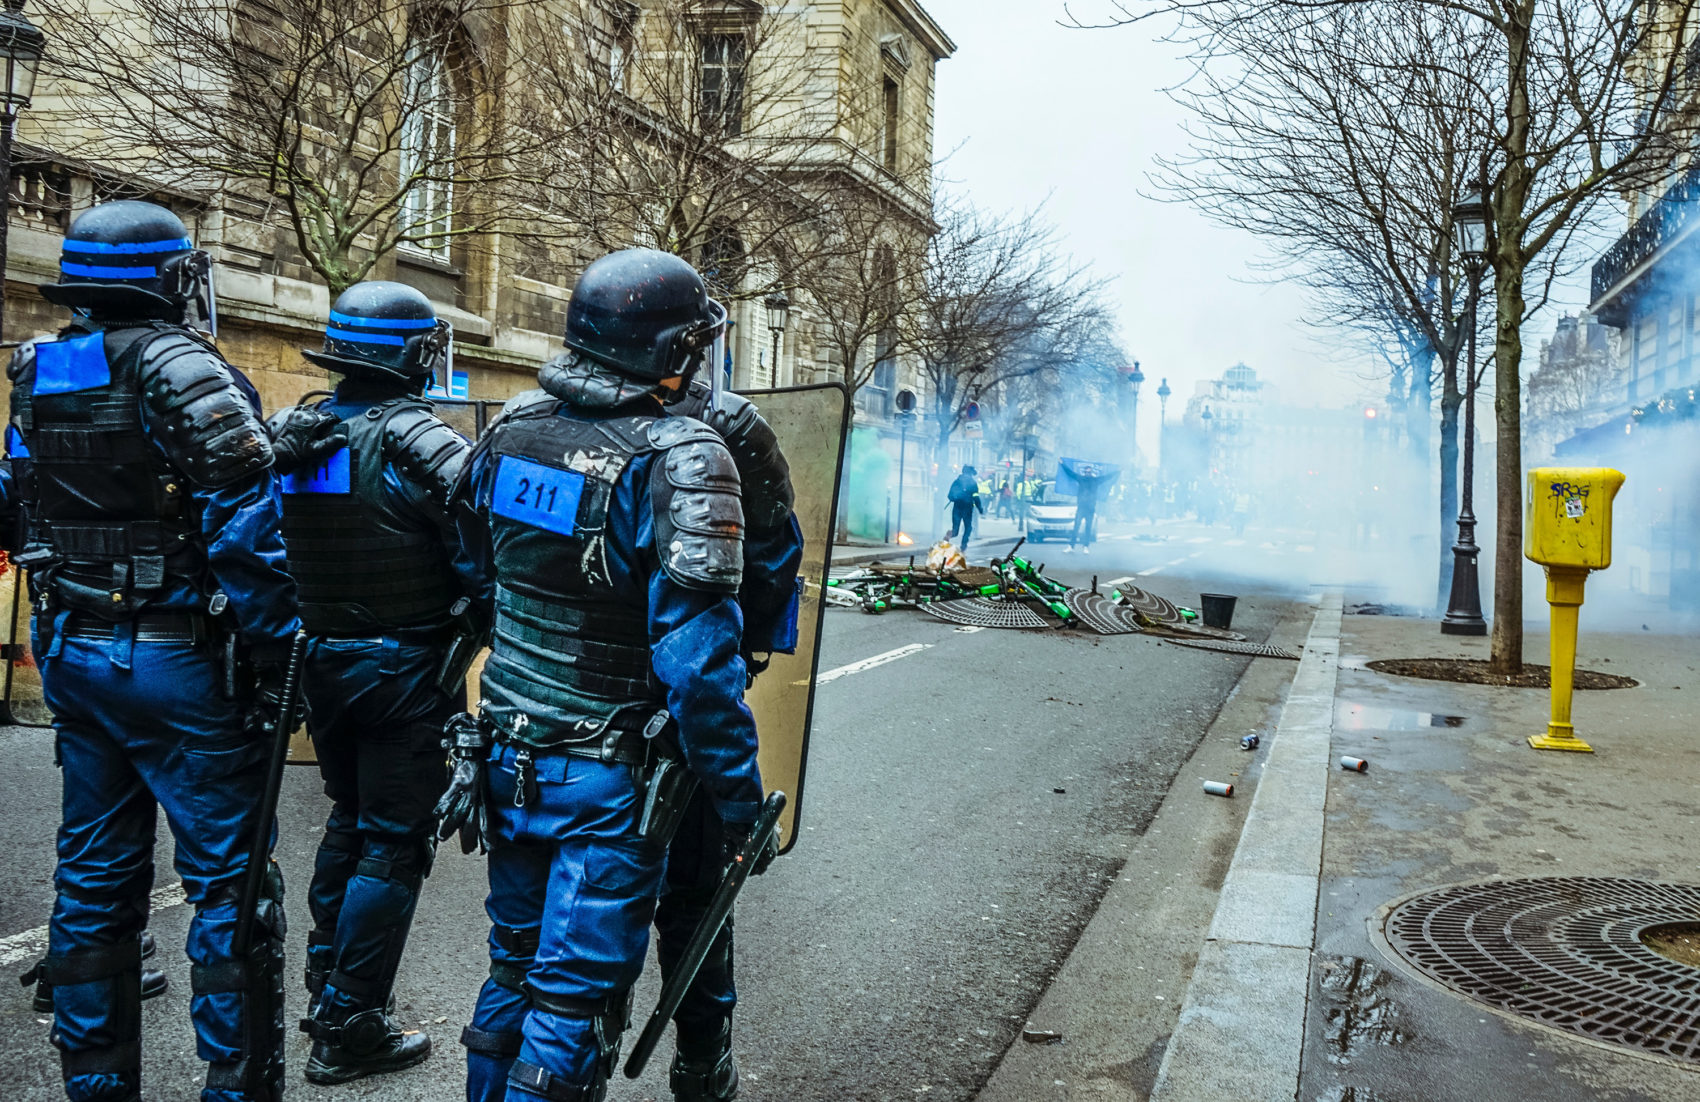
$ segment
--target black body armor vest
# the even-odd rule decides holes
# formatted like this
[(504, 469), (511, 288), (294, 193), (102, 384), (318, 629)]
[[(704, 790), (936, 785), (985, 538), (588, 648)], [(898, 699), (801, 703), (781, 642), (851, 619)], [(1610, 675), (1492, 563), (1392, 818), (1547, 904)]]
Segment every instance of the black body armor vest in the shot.
[(665, 692), (651, 670), (646, 579), (636, 578), (637, 595), (619, 593), (611, 577), (605, 543), (611, 498), (618, 481), (636, 457), (656, 450), (648, 432), (655, 416), (617, 416), (599, 420), (571, 420), (553, 415), (560, 403), (539, 392), (516, 401), (491, 430), (487, 453), (495, 471), (489, 518), (498, 584), (492, 651), (483, 672), (484, 712), (509, 739), (543, 748), (597, 740), (611, 727), (639, 729), (664, 704)]
[(25, 509), (26, 547), (18, 561), (37, 572), (45, 594), (61, 606), (113, 621), (129, 619), (157, 593), (185, 581), (205, 598), (212, 588), (205, 547), (185, 476), (149, 440), (142, 421), (139, 368), (148, 344), (170, 335), (195, 352), (216, 352), (179, 328), (144, 324), (38, 342), (32, 358), (21, 358), (12, 382), (13, 463)]
[(380, 403), (342, 422), (349, 443), (317, 467), (285, 476), (283, 488), (283, 533), (289, 569), (297, 581), (302, 627), (313, 635), (362, 636), (445, 627), (461, 589), (439, 531), (396, 513), (383, 484), (386, 467), (393, 463), (410, 466), (400, 451), (406, 445), (394, 430), (399, 417), (436, 419), (427, 400), (409, 396)]

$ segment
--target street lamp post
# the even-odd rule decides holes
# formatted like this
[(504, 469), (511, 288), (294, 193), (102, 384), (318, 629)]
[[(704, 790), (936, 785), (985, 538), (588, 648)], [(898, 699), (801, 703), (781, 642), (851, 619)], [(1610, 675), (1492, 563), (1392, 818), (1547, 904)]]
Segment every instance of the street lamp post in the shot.
[(1172, 391), (1167, 382), (1166, 377), (1162, 377), (1159, 387), (1156, 392), (1160, 403), (1159, 454), (1158, 479), (1159, 484), (1163, 483), (1166, 467), (1166, 423), (1166, 405)]
[(916, 397), (911, 390), (904, 389), (899, 391), (895, 397), (900, 434), (900, 453), (897, 495), (897, 531), (901, 537), (903, 531), (902, 521), (905, 489), (906, 461), (906, 439), (916, 402)]
[(1456, 245), (1469, 282), (1467, 348), (1467, 371), (1462, 482), (1457, 540), (1453, 548), (1454, 564), (1448, 610), (1440, 626), (1443, 634), (1482, 636), (1488, 632), (1482, 613), (1478, 572), (1479, 549), (1475, 540), (1476, 519), (1473, 512), (1473, 468), (1476, 386), (1476, 335), (1480, 280), (1486, 268), (1487, 207), (1479, 190), (1473, 188), (1451, 211)]
[(773, 340), (773, 352), (770, 370), (772, 386), (780, 386), (779, 365), (782, 339), (787, 327), (790, 305), (788, 298), (781, 289), (766, 297), (764, 303), (768, 318), (768, 324)]
[[(13, 134), (18, 112), (29, 105), (40, 61), (45, 50), (46, 36), (22, 14), (23, 0), (5, 0), (5, 9), (0, 14), (0, 64), (3, 68), (0, 109), (0, 332), (3, 332), (7, 254), (7, 230), (9, 222)], [(17, 651), (17, 605), (22, 594), (21, 577), (14, 564), (12, 571), (12, 621), (7, 630), (8, 643), (0, 660), (4, 663), (4, 687), (0, 694), (0, 724), (11, 725), (17, 722), (11, 706), (15, 658)]]
[(1140, 388), (1145, 378), (1141, 370), (1139, 362), (1135, 360), (1128, 375), (1128, 380), (1131, 385), (1132, 396), (1131, 409), (1130, 442), (1132, 453), (1132, 461), (1130, 465), (1130, 478), (1136, 475), (1138, 458), (1137, 439), (1137, 424), (1138, 404)]

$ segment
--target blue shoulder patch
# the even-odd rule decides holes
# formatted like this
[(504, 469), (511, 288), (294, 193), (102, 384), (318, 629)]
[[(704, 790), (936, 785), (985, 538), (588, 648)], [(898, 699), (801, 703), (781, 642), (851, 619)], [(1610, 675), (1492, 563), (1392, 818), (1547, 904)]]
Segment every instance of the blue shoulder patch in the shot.
[(36, 366), (33, 391), (36, 395), (69, 393), (107, 385), (112, 379), (104, 348), (104, 334), (97, 332), (82, 337), (40, 342), (35, 345)]
[(6, 430), (5, 437), (5, 447), (6, 455), (10, 458), (28, 458), (30, 453), (21, 433), (15, 425), (9, 425)]
[(576, 517), (585, 483), (583, 474), (508, 455), (501, 458), (492, 494), (491, 508), (493, 513), (518, 522), (564, 535), (572, 535), (576, 530)]
[(347, 447), (343, 447), (320, 462), (317, 466), (296, 471), (284, 476), (282, 482), (282, 491), (287, 494), (346, 494), (351, 492), (351, 453)]

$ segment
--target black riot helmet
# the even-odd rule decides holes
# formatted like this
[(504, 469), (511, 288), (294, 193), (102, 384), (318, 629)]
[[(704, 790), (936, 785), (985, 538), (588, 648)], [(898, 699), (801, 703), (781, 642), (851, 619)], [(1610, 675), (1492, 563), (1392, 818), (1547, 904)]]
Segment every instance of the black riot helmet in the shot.
[(651, 249), (633, 248), (610, 254), (592, 263), (580, 276), (568, 305), (565, 346), (627, 377), (648, 383), (693, 375), (726, 326), (727, 311), (709, 297), (703, 277), (685, 261), (673, 254)]
[(139, 200), (120, 200), (97, 205), (74, 219), (62, 247), (59, 281), (39, 288), (48, 301), (104, 319), (158, 318), (183, 322), (216, 333), (216, 300), (210, 255), (195, 248), (182, 221), (164, 206)]
[(313, 363), (354, 378), (416, 382), (449, 370), (452, 354), (452, 330), (448, 323), (438, 319), (428, 297), (412, 287), (394, 281), (369, 281), (356, 284), (342, 293), (331, 310), (322, 351), (303, 350), (303, 355)]

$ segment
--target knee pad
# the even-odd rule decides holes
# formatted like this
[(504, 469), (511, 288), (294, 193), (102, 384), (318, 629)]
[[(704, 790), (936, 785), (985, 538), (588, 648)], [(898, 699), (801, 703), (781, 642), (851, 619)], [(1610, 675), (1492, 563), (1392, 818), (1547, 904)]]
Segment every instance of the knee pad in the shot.
[[(281, 872), (273, 862), (263, 882), (255, 916), (253, 941), (246, 958), (191, 965), (191, 991), (196, 997), (235, 993), (241, 996), (239, 1055), (237, 1061), (209, 1063), (205, 1087), (210, 1091), (241, 1091), (254, 1102), (272, 1102), (282, 1096), (284, 1025), (284, 948), (287, 926), (282, 905), (283, 887)], [(196, 910), (204, 911), (240, 901), (240, 886), (233, 883), (203, 899)]]
[(68, 1048), (56, 1026), (52, 1041), (60, 1051), (63, 1075), (68, 1085), (72, 1079), (98, 1077), (89, 1090), (78, 1091), (91, 1097), (125, 1097), (122, 1088), (115, 1094), (104, 1087), (128, 1081), (130, 1091), (139, 1088), (140, 1058), (141, 944), (139, 936), (111, 945), (86, 948), (47, 957), (40, 966), (41, 975), (55, 988), (57, 1019), (75, 1019), (84, 1029), (104, 1027), (112, 1042), (98, 1047)]
[[(526, 984), (525, 992), (532, 1009), (559, 1017), (589, 1021), (598, 1052), (595, 1070), (599, 1081), (604, 1082), (612, 1076), (617, 1065), (624, 1032), (630, 1027), (633, 993), (631, 989), (615, 992), (601, 998), (575, 998), (555, 996), (539, 991)], [(536, 1093), (544, 1093), (522, 1081), (520, 1085)]]

